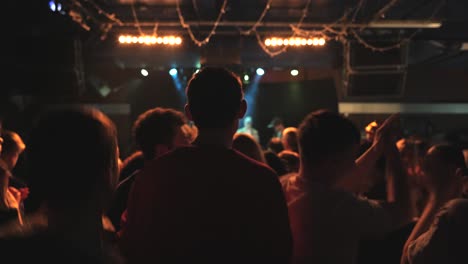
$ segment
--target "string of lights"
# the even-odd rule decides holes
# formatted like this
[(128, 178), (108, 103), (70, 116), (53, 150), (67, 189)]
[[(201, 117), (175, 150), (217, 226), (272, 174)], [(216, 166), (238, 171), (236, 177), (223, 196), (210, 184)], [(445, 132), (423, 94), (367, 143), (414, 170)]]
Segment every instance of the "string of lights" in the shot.
[[(255, 29), (256, 38), (259, 45), (265, 53), (266, 52), (270, 57), (274, 57), (279, 55), (287, 51), (288, 47), (288, 45), (279, 46), (282, 48), (278, 50), (270, 50), (265, 44), (257, 30)], [(312, 0), (308, 0), (304, 8), (303, 8), (301, 17), (295, 26), (296, 28), (300, 29), (304, 20), (307, 15), (311, 1)], [(295, 32), (293, 32), (291, 36), (286, 39), (291, 39), (296, 37), (297, 36)]]
[(384, 14), (396, 4), (399, 0), (390, 0), (388, 4), (387, 4), (378, 11), (373, 17), (373, 21), (384, 17)]
[(94, 1), (90, 0), (84, 0), (84, 1), (89, 3), (97, 10), (98, 14), (102, 14), (103, 15), (108, 19), (112, 21), (121, 26), (123, 25), (123, 22), (119, 19), (117, 18), (115, 14), (111, 14), (105, 11), (97, 5)]
[(135, 8), (134, 6), (135, 0), (132, 0), (130, 5), (131, 5), (132, 14), (135, 22), (136, 28), (137, 28), (140, 35), (144, 35), (144, 34), (140, 26), (140, 25)]
[(257, 28), (262, 22), (264, 18), (271, 6), (272, 0), (268, 0), (267, 5), (266, 3), (265, 7), (257, 21), (254, 24), (250, 29), (243, 31), (244, 30), (240, 30), (240, 33), (244, 35), (249, 35), (254, 31), (257, 29)]
[(185, 20), (183, 16), (180, 8), (180, 4), (179, 0), (177, 0), (176, 3), (176, 7), (179, 19), (182, 27), (187, 29), (189, 35), (192, 40), (196, 45), (200, 47), (203, 45), (207, 44), (212, 36), (216, 33), (216, 30), (222, 17), (226, 11), (227, 1), (228, 0), (224, 0), (224, 1), (213, 27), (208, 35), (202, 40), (201, 41), (196, 38), (193, 33), (189, 24), (185, 23)]

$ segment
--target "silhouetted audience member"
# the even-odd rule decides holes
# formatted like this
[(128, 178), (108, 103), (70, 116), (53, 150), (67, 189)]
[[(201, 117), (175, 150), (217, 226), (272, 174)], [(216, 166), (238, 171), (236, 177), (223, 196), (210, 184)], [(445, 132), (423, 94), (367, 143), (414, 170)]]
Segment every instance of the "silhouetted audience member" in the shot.
[[(380, 200), (385, 200), (387, 197), (386, 189), (387, 191), (386, 180), (386, 166), (385, 157), (381, 157), (373, 167), (368, 181), (362, 181), (363, 184), (359, 193), (367, 198), (371, 199)], [(363, 154), (373, 145), (374, 137), (379, 125), (376, 121), (373, 121), (365, 127), (365, 138), (361, 142), (359, 150), (359, 155)]]
[(429, 149), (424, 159), (423, 165), (424, 179), (429, 195), (428, 201), (421, 216), (406, 243), (401, 263), (417, 264), (422, 263), (426, 264), (437, 263), (468, 263), (467, 247), (468, 243), (468, 199), (459, 199), (462, 195), (462, 186), (468, 182), (467, 171), (462, 151), (452, 145), (436, 145)]
[[(133, 128), (133, 133), (134, 139), (138, 147), (142, 152), (145, 163), (161, 156), (177, 147), (189, 144), (182, 128), (186, 121), (183, 113), (172, 109), (159, 107), (147, 111), (140, 115), (135, 122)], [(121, 227), (121, 221), (122, 215), (127, 207), (128, 195), (135, 179), (139, 174), (139, 170), (137, 170), (120, 182), (117, 187), (114, 198), (107, 214), (118, 232)], [(126, 221), (124, 215), (123, 221)]]
[(277, 154), (284, 150), (284, 148), (280, 138), (276, 137), (272, 137), (274, 138), (271, 138), (268, 144), (267, 149), (272, 151), (273, 152)]
[(299, 172), (300, 164), (300, 159), (299, 154), (293, 151), (285, 150), (284, 150), (278, 154), (278, 156), (282, 161), (285, 166), (288, 173), (295, 173)]
[(236, 133), (234, 136), (232, 148), (249, 157), (259, 162), (265, 163), (266, 165), (266, 161), (262, 150), (261, 147), (254, 137), (248, 134), (242, 133)]
[(266, 150), (265, 152), (264, 150), (264, 156), (267, 163), (269, 167), (273, 169), (276, 173), (280, 177), (288, 173), (288, 172), (283, 162), (278, 156), (276, 153), (270, 150)]
[(299, 152), (298, 148), (297, 137), (297, 128), (293, 127), (287, 127), (282, 131), (282, 135), (281, 140), (284, 150), (292, 151), (297, 153)]
[[(299, 144), (301, 159), (301, 168), (298, 175), (287, 178), (283, 181), (286, 198), (288, 202), (289, 214), (294, 241), (294, 252), (293, 263), (355, 263), (360, 239), (365, 238), (380, 237), (408, 223), (409, 219), (407, 210), (408, 200), (406, 181), (395, 145), (394, 130), (398, 117), (393, 115), (379, 128), (373, 146), (362, 156), (355, 160), (359, 150), (360, 134), (357, 128), (347, 119), (338, 114), (322, 110), (309, 114), (303, 121), (299, 129)], [(393, 201), (382, 203), (357, 197), (353, 193), (354, 183), (368, 173), (368, 168), (374, 164), (383, 153), (390, 157), (393, 164)]]
[(43, 203), (38, 213), (25, 219), (25, 227), (17, 229), (12, 226), (5, 227), (0, 234), (0, 248), (2, 248), (2, 260), (6, 258), (15, 263), (31, 263), (31, 261), (39, 263), (120, 263), (121, 259), (115, 248), (104, 231), (102, 216), (116, 185), (118, 178), (118, 152), (116, 130), (112, 122), (103, 114), (95, 109), (74, 109), (56, 110), (43, 116), (33, 130), (27, 151), (29, 171), (31, 178), (31, 192), (36, 192)]
[(284, 124), (282, 119), (278, 117), (274, 117), (270, 122), (267, 127), (274, 130), (274, 134), (273, 134), (272, 138), (277, 138), (281, 139), (283, 134), (284, 133), (282, 133), (285, 128)]
[(272, 170), (265, 165), (248, 158), (232, 149), (233, 136), (237, 129), (239, 120), (245, 113), (247, 105), (243, 97), (243, 91), (238, 76), (225, 69), (208, 67), (195, 74), (189, 82), (186, 92), (187, 102), (185, 109), (187, 117), (195, 123), (199, 130), (199, 134), (192, 146), (178, 149), (150, 162), (136, 179), (128, 204), (128, 225), (123, 230), (121, 241), (123, 251), (132, 263), (180, 263), (184, 261), (195, 263), (288, 263), (292, 244), (286, 205), (277, 176)]
[[(21, 224), (24, 216), (24, 208), (23, 201), (29, 196), (29, 189), (23, 181), (15, 177), (12, 172), (16, 165), (19, 157), (23, 152), (26, 146), (21, 138), (17, 133), (7, 130), (3, 130), (2, 135), (4, 141), (2, 150), (0, 154), (0, 158), (4, 163), (9, 172), (9, 176), (1, 178), (0, 189), (0, 198), (1, 196), (0, 207), (3, 213), (10, 214), (13, 219), (17, 219)], [(0, 221), (0, 223), (5, 222), (10, 218), (8, 217)], [(0, 217), (0, 219), (4, 217)]]

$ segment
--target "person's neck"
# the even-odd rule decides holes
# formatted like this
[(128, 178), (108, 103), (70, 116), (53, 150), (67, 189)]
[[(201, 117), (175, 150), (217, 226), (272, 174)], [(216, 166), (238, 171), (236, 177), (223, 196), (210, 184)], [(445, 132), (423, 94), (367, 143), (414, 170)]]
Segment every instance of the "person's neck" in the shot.
[(299, 175), (308, 182), (314, 182), (332, 188), (337, 188), (337, 185), (334, 180), (336, 177), (332, 170), (326, 170), (318, 168), (313, 168), (306, 166), (301, 166), (300, 170), (299, 171)]
[(53, 233), (58, 234), (66, 240), (72, 242), (74, 246), (92, 256), (102, 256), (102, 237), (103, 233), (102, 214), (97, 210), (91, 210), (72, 208), (74, 209), (56, 210), (46, 210), (47, 222), (48, 230)]
[(197, 139), (192, 144), (198, 146), (202, 145), (221, 146), (227, 148), (231, 148), (232, 146), (232, 140), (234, 132), (233, 132), (231, 128), (214, 129), (210, 128), (211, 129), (200, 129), (199, 132)]

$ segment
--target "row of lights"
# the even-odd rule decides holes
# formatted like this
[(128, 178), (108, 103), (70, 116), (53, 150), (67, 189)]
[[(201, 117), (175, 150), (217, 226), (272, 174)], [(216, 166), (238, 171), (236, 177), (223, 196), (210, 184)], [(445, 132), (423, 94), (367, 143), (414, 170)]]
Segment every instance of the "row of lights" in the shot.
[(138, 44), (153, 45), (157, 44), (168, 45), (174, 46), (172, 45), (180, 45), (182, 42), (182, 37), (170, 36), (159, 37), (146, 35), (144, 36), (124, 35), (120, 35), (118, 41), (119, 39), (119, 43), (124, 44)]
[[(256, 70), (256, 74), (259, 76), (263, 76), (265, 74), (265, 70), (262, 68), (257, 68)], [(169, 70), (169, 74), (174, 77), (175, 76), (178, 74), (178, 70), (176, 68), (172, 68)], [(300, 72), (296, 69), (292, 69), (289, 73), (293, 76), (297, 76), (299, 73)], [(141, 74), (145, 77), (149, 75), (149, 74), (148, 70), (144, 69), (141, 69)], [(250, 78), (248, 74), (245, 74), (243, 77), (244, 81), (248, 82)], [(198, 73), (199, 69), (198, 69), (194, 72), (197, 73)]]
[[(176, 68), (172, 68), (169, 70), (169, 74), (173, 77), (177, 76), (178, 74), (178, 70)], [(144, 68), (142, 68), (140, 72), (142, 76), (147, 77), (149, 74), (148, 70)], [(199, 69), (196, 69), (195, 73), (198, 73), (199, 71)]]
[(267, 38), (264, 42), (266, 46), (321, 46), (325, 45), (326, 42), (324, 38), (308, 38), (310, 39), (302, 38), (279, 38), (273, 37), (275, 38)]
[[(256, 74), (259, 76), (263, 76), (265, 74), (265, 70), (262, 68), (257, 68), (256, 70)], [(297, 76), (299, 75), (299, 71), (296, 69), (292, 69), (290, 72), (291, 76)], [(250, 76), (248, 74), (244, 74), (243, 79), (245, 83), (248, 83), (250, 79)]]

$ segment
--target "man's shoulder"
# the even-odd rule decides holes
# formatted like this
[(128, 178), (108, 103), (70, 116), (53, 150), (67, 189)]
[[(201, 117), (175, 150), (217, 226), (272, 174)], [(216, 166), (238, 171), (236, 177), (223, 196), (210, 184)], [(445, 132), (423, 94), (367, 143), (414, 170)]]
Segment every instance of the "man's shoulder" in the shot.
[(240, 167), (241, 168), (254, 171), (255, 173), (263, 175), (267, 175), (268, 177), (273, 176), (276, 178), (278, 178), (276, 173), (270, 167), (263, 163), (250, 158), (243, 154), (233, 149), (232, 154), (233, 152), (232, 157), (235, 161)]

